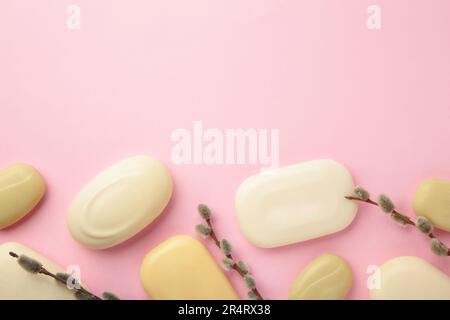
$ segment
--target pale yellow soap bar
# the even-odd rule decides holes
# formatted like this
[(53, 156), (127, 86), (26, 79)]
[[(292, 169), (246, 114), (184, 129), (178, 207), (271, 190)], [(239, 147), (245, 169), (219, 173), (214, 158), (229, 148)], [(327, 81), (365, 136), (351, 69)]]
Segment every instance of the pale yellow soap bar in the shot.
[(44, 180), (37, 170), (27, 164), (14, 164), (0, 171), (0, 229), (8, 227), (21, 219), (25, 216), (37, 205), (44, 195), (45, 191), (45, 185)]
[(354, 201), (350, 201), (344, 198), (353, 193), (354, 186), (351, 174), (343, 165), (335, 161), (326, 159), (305, 162), (264, 172), (247, 178), (239, 187), (236, 193), (235, 204), (237, 218), (240, 228), (244, 235), (250, 242), (259, 247), (269, 248), (281, 246), (317, 238), (337, 232), (346, 228), (352, 221), (356, 214), (358, 204)]
[(68, 227), (73, 237), (82, 244), (93, 249), (105, 249), (120, 244), (135, 235), (158, 217), (163, 211), (170, 199), (172, 192), (172, 179), (168, 168), (159, 160), (146, 156), (135, 156), (121, 161), (106, 169), (89, 182), (75, 197), (70, 206), (68, 216)]
[(336, 255), (328, 254), (324, 254), (314, 260), (302, 271), (294, 282), (289, 292), (289, 299), (294, 300), (339, 300), (344, 299), (351, 288), (353, 275), (351, 269), (345, 260)]
[(424, 216), (430, 220), (437, 228), (447, 231), (450, 231), (450, 181), (433, 179), (424, 182), (419, 186), (415, 193), (413, 201), (413, 206), (415, 211), (418, 216)]
[(175, 236), (165, 241), (149, 252), (144, 259), (141, 266), (140, 275), (142, 284), (150, 298), (160, 300), (167, 300), (171, 299), (176, 300), (220, 300), (239, 299), (237, 294), (227, 278), (206, 248), (200, 241), (189, 236)]
[(0, 245), (0, 300), (11, 300), (15, 299), (24, 300), (74, 300), (75, 298), (73, 293), (50, 277), (39, 274), (32, 274), (24, 270), (17, 262), (17, 260), (9, 255), (10, 251), (30, 257), (42, 263), (45, 268), (54, 273), (61, 272), (66, 272), (53, 262), (30, 249), (18, 243), (9, 242)]
[(402, 256), (390, 260), (384, 263), (373, 277), (379, 277), (372, 282), (375, 284), (370, 290), (370, 295), (371, 299), (386, 300), (446, 300), (450, 299), (450, 278), (444, 273), (426, 261), (417, 257), (411, 256)]

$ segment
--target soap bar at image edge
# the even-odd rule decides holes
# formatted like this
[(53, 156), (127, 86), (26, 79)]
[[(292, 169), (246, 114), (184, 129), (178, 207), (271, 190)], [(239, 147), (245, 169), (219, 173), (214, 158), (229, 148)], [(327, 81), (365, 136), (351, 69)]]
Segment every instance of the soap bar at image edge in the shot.
[(76, 300), (73, 291), (68, 290), (65, 286), (58, 283), (52, 278), (48, 276), (40, 274), (33, 274), (26, 271), (18, 264), (17, 260), (9, 255), (9, 252), (14, 252), (19, 255), (23, 254), (40, 262), (48, 270), (53, 273), (62, 272), (66, 271), (53, 262), (25, 246), (17, 243), (9, 242), (0, 245), (0, 300)]
[(372, 275), (370, 294), (371, 299), (378, 300), (450, 300), (450, 278), (444, 273), (423, 259), (413, 256), (401, 256), (387, 261), (381, 266), (379, 270)]
[(332, 254), (323, 254), (315, 259), (309, 264), (301, 272), (295, 280), (289, 291), (289, 300), (340, 300), (345, 299), (352, 286), (353, 278), (353, 274), (351, 269), (347, 262), (340, 257)]
[(418, 187), (414, 195), (413, 206), (416, 215), (425, 217), (429, 219), (435, 227), (446, 231), (450, 231), (450, 181), (446, 180), (431, 179), (424, 182)]
[(93, 249), (106, 249), (122, 243), (132, 237), (156, 219), (164, 210), (170, 199), (173, 187), (170, 173), (167, 167), (160, 161), (147, 156), (135, 156), (121, 161), (106, 169), (94, 178), (79, 192), (70, 205), (68, 216), (68, 227), (73, 237), (82, 244)]
[(353, 193), (354, 186), (351, 175), (344, 166), (335, 161), (326, 159), (305, 162), (261, 173), (247, 178), (239, 187), (236, 194), (235, 205), (238, 223), (245, 237), (256, 246), (267, 248), (277, 247), (316, 238), (337, 232), (347, 227), (355, 217), (357, 209), (357, 203), (344, 198)]
[(0, 229), (2, 229), (12, 225), (20, 220), (33, 210), (43, 197), (45, 193), (45, 183), (43, 178), (36, 169), (29, 165), (20, 163), (12, 165), (0, 171)]
[(141, 282), (145, 290), (151, 299), (162, 300), (237, 300), (238, 296), (228, 279), (220, 268), (204, 245), (196, 239), (189, 236), (175, 236), (168, 239), (150, 251), (145, 257), (142, 262), (140, 272)]

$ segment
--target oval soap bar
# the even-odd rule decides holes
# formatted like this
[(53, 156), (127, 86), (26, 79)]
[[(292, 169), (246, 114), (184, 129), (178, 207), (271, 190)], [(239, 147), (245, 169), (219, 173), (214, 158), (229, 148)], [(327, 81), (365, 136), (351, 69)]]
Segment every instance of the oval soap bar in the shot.
[(57, 283), (55, 280), (47, 276), (39, 274), (32, 274), (26, 271), (19, 266), (16, 259), (11, 257), (9, 254), (10, 251), (30, 257), (42, 263), (45, 268), (54, 273), (66, 271), (53, 262), (30, 249), (18, 243), (9, 242), (0, 245), (0, 300), (75, 300), (74, 294), (62, 285)]
[(314, 260), (302, 271), (294, 282), (289, 292), (289, 300), (340, 300), (345, 298), (352, 285), (352, 271), (348, 264), (341, 258), (335, 255), (329, 254), (324, 254)]
[(426, 261), (417, 257), (411, 256), (402, 256), (390, 260), (386, 262), (380, 267), (378, 275), (379, 279), (379, 287), (375, 286), (370, 291), (370, 298), (380, 300), (409, 300), (450, 299), (450, 280), (448, 276)]
[(37, 205), (44, 195), (45, 191), (45, 185), (44, 180), (37, 170), (27, 164), (14, 164), (1, 171), (0, 172), (0, 230), (13, 224), (25, 216)]
[(152, 299), (163, 300), (173, 299), (174, 300), (223, 300), (238, 299), (237, 295), (227, 278), (203, 244), (199, 241), (189, 236), (176, 236), (168, 239), (149, 252), (143, 260), (140, 271), (141, 281), (145, 290)]
[(333, 160), (315, 160), (264, 172), (246, 179), (240, 186), (236, 195), (235, 204), (239, 226), (248, 240), (258, 247), (276, 247), (311, 239), (334, 233), (343, 229), (351, 223), (357, 211), (357, 204), (353, 201), (349, 201), (344, 197), (352, 194), (354, 187), (351, 176), (345, 167)]
[(172, 193), (172, 178), (167, 168), (161, 161), (145, 156), (135, 156), (119, 162), (103, 171), (85, 186), (74, 199), (70, 206), (68, 216), (68, 226), (74, 238), (85, 246), (95, 249), (102, 249), (114, 246), (130, 238), (140, 231), (158, 217), (168, 203)]
[(450, 231), (450, 181), (433, 179), (424, 182), (418, 187), (415, 193), (413, 201), (413, 206), (415, 213), (419, 216), (424, 216), (430, 220), (437, 228), (447, 231)]

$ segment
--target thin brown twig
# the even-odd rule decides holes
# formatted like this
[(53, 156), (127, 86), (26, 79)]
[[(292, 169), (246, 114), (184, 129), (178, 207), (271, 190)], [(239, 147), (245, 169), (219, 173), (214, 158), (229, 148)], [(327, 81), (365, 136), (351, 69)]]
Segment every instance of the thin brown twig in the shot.
[[(401, 218), (406, 224), (411, 225), (417, 228), (417, 224), (409, 217), (401, 213), (394, 209), (391, 214)], [(380, 207), (380, 206), (377, 202), (370, 199), (365, 200), (358, 197), (352, 196), (345, 196), (346, 199), (350, 200), (354, 200), (367, 203), (375, 206)], [(430, 239), (433, 239), (437, 237), (431, 232), (427, 234)], [(447, 255), (450, 256), (450, 250)]]
[[(211, 237), (218, 248), (220, 249), (221, 247), (220, 243), (212, 225), (210, 217), (209, 219), (205, 219), (206, 222), (210, 230), (209, 236)], [(238, 264), (235, 261), (231, 253), (224, 255), (229, 259), (230, 259), (234, 261), (232, 268), (233, 269), (243, 278), (246, 276), (246, 272), (240, 268)], [(264, 299), (256, 287), (250, 290), (255, 294), (255, 297), (259, 300), (264, 300)]]
[[(72, 289), (68, 287), (67, 287), (67, 283), (65, 279), (59, 277), (46, 269), (45, 267), (41, 266), (39, 270), (37, 272), (38, 274), (42, 274), (51, 277), (68, 288), (68, 290), (72, 290), (75, 292), (79, 292), (83, 294), (87, 295), (93, 299), (94, 300), (102, 300), (101, 298), (92, 293), (88, 291), (80, 285), (79, 289), (75, 287)], [(20, 257), (17, 253), (13, 252), (9, 252), (9, 255), (14, 258), (18, 259)]]

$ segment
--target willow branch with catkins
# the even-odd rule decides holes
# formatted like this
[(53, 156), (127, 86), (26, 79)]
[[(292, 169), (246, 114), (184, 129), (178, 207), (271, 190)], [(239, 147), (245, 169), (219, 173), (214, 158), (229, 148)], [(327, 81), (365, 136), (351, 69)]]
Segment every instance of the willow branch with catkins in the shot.
[(248, 289), (248, 298), (252, 300), (264, 300), (257, 288), (255, 279), (252, 276), (246, 263), (242, 261), (236, 262), (232, 254), (233, 249), (229, 241), (225, 239), (219, 240), (211, 222), (211, 211), (208, 206), (201, 204), (198, 207), (198, 212), (201, 217), (207, 224), (200, 224), (196, 226), (196, 231), (202, 236), (206, 238), (210, 237), (221, 250), (224, 255), (222, 262), (222, 265), (225, 270), (235, 270), (243, 279)]
[(411, 225), (428, 236), (431, 240), (431, 249), (437, 256), (450, 256), (450, 249), (433, 234), (433, 225), (425, 216), (417, 216), (416, 222), (407, 216), (397, 211), (393, 202), (388, 196), (382, 194), (378, 197), (378, 201), (371, 200), (369, 192), (363, 188), (358, 186), (353, 191), (354, 195), (344, 197), (349, 200), (355, 200), (377, 206), (384, 212), (390, 215), (393, 220), (403, 226)]
[(22, 254), (18, 254), (14, 252), (9, 252), (9, 255), (17, 260), (18, 264), (26, 271), (33, 274), (41, 274), (52, 278), (59, 283), (64, 285), (67, 289), (73, 291), (75, 297), (79, 300), (120, 300), (117, 296), (112, 293), (108, 292), (104, 292), (102, 295), (103, 299), (90, 292), (80, 285), (79, 280), (74, 277), (70, 274), (66, 273), (57, 273), (55, 274), (46, 269), (40, 262), (32, 258)]

